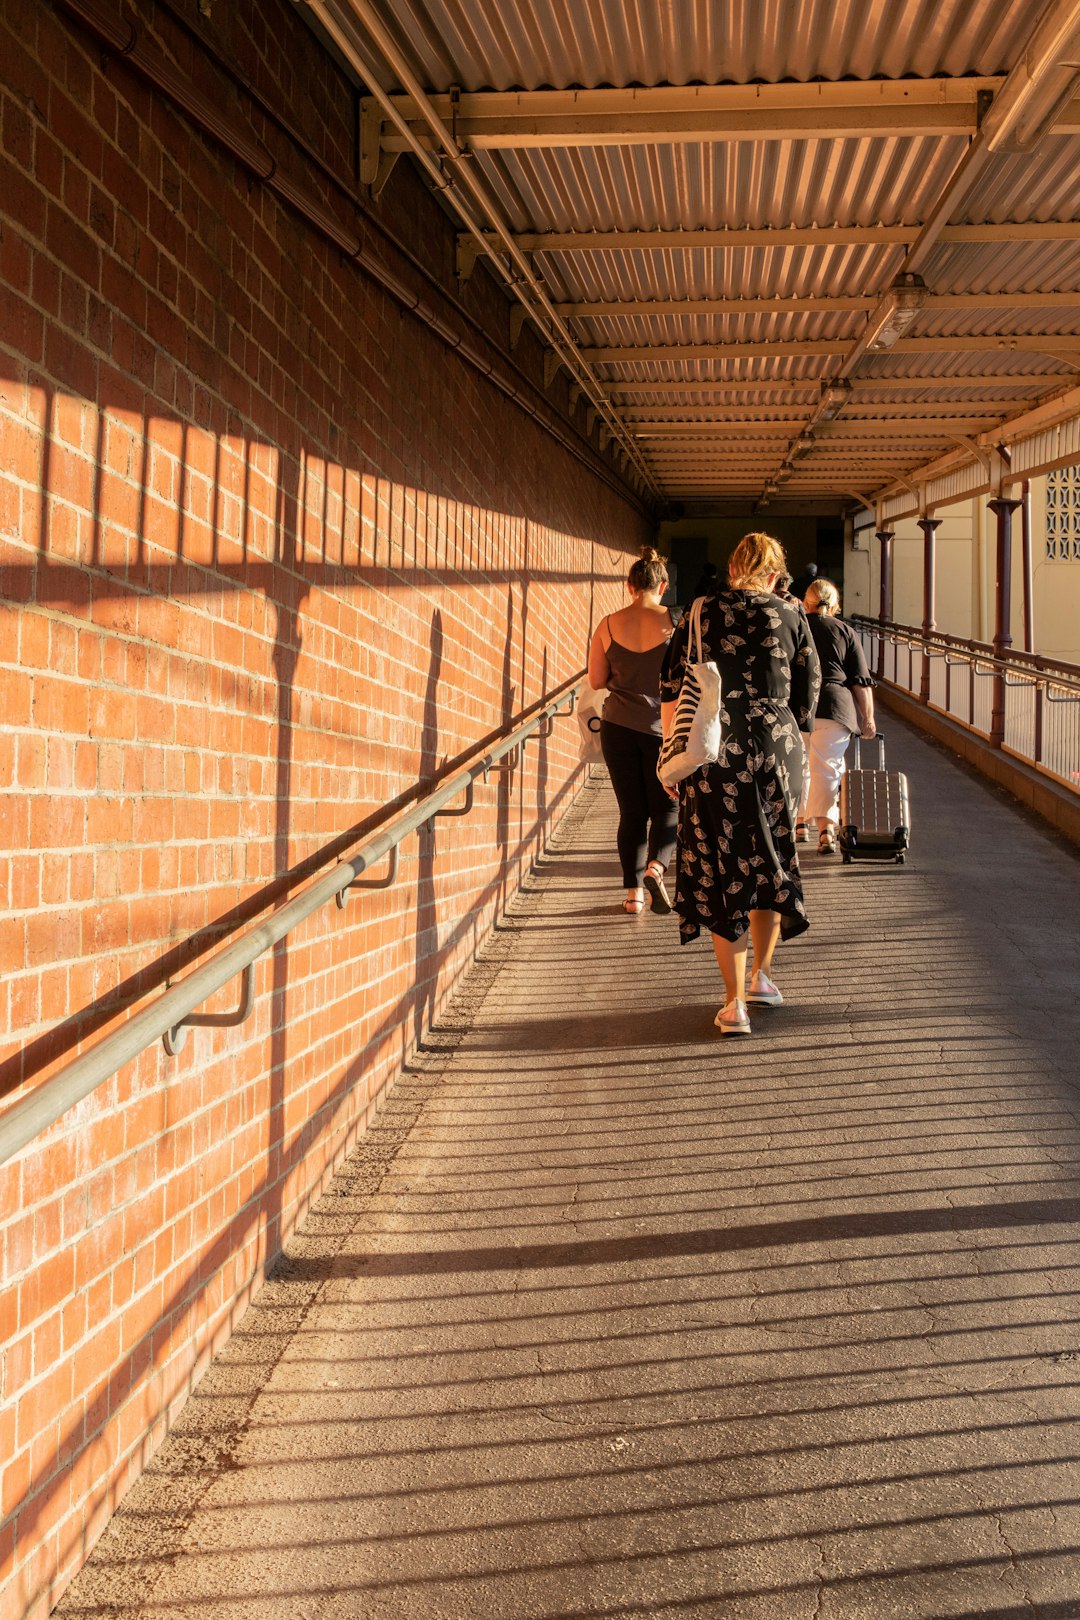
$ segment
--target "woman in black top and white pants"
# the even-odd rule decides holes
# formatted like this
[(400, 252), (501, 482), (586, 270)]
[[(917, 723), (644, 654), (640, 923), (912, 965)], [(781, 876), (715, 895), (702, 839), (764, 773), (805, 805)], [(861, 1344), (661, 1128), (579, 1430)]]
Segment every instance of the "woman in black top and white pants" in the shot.
[(839, 795), (848, 744), (853, 733), (866, 740), (876, 736), (871, 676), (861, 647), (851, 627), (839, 617), (839, 594), (833, 582), (821, 578), (810, 585), (804, 598), (808, 620), (821, 665), (822, 683), (813, 728), (808, 740), (809, 766), (803, 816), (807, 824), (816, 823), (819, 833), (819, 852), (834, 855), (839, 817)]

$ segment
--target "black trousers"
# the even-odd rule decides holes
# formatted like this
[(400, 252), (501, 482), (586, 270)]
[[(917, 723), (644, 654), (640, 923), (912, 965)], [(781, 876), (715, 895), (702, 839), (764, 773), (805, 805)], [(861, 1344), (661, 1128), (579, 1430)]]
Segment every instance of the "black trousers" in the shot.
[(661, 743), (660, 737), (602, 720), (600, 728), (601, 750), (609, 772), (620, 812), (617, 843), (624, 884), (627, 888), (640, 886), (647, 862), (655, 860), (666, 867), (674, 850), (677, 830), (678, 806), (667, 794), (657, 778), (656, 769)]

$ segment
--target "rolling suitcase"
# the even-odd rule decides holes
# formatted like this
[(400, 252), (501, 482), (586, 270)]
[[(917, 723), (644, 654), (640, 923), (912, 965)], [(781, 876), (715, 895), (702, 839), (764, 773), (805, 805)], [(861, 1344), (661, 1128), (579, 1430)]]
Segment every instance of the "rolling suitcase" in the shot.
[(842, 779), (841, 790), (839, 841), (844, 864), (860, 859), (904, 863), (910, 839), (910, 817), (907, 775), (885, 770), (884, 738), (878, 733), (878, 760), (876, 769), (861, 769), (860, 740), (855, 736), (852, 766)]

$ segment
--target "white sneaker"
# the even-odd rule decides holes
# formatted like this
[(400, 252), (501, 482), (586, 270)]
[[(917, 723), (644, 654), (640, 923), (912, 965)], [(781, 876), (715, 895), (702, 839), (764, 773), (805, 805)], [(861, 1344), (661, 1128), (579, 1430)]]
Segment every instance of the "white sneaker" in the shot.
[(746, 1005), (741, 1000), (735, 999), (726, 1004), (715, 1017), (714, 1023), (724, 1035), (748, 1035), (752, 1032)]
[(779, 989), (761, 970), (755, 972), (751, 980), (746, 999), (749, 1005), (772, 1006), (781, 1006), (784, 999)]

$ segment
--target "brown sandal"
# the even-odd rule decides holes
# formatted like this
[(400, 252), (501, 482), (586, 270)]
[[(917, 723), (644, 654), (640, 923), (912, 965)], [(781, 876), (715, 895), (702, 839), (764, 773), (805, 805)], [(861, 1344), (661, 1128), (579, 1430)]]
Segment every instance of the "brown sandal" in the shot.
[(643, 912), (644, 906), (644, 898), (638, 898), (627, 896), (623, 902), (623, 909), (627, 914), (634, 915), (639, 915)]
[(672, 910), (671, 901), (664, 884), (664, 875), (663, 868), (651, 863), (644, 874), (643, 885), (649, 897), (651, 909), (659, 915), (669, 915)]

